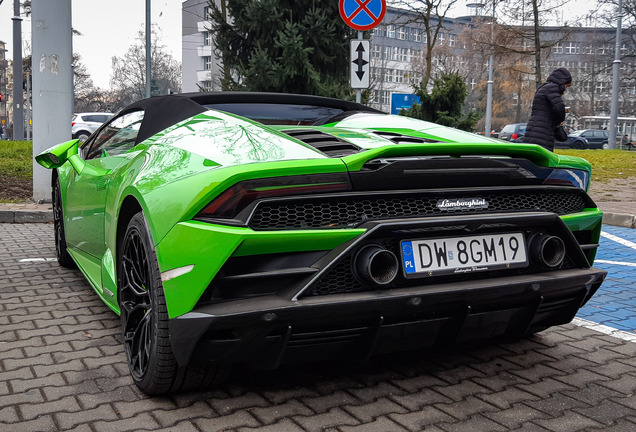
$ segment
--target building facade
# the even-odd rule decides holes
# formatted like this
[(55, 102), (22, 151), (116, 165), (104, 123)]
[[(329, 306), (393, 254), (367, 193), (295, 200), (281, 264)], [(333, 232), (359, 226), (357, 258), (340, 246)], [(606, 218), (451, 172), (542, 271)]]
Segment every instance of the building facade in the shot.
[[(541, 52), (543, 80), (554, 68), (567, 67), (574, 77), (574, 84), (563, 98), (571, 108), (567, 123), (575, 129), (583, 125), (582, 118), (588, 116), (609, 116), (611, 102), (612, 66), (614, 59), (615, 29), (592, 27), (542, 27), (541, 40), (547, 47)], [(420, 83), (425, 70), (426, 34), (424, 26), (413, 13), (388, 6), (383, 23), (371, 31), (371, 79), (369, 105), (387, 112), (391, 112), (392, 100), (398, 95), (410, 103), (409, 95), (414, 92), (414, 85)], [(466, 102), (466, 109), (485, 110), (490, 52), (490, 44), (486, 42), (476, 43), (475, 32), (490, 30), (488, 17), (472, 16), (445, 19), (435, 42), (432, 61), (432, 79), (444, 72), (455, 72), (464, 78), (469, 92)], [(507, 123), (524, 122), (529, 118), (532, 99), (536, 88), (534, 54), (520, 55), (519, 51), (530, 52), (534, 42), (520, 38), (514, 52), (498, 49), (495, 54), (493, 84), (493, 129), (497, 130)], [(207, 17), (208, 0), (188, 0), (183, 3), (183, 91), (219, 90), (220, 62), (214, 55), (214, 43)], [(621, 85), (618, 115), (630, 117), (636, 113), (636, 66), (629, 60), (636, 51), (632, 41), (631, 29), (625, 29), (621, 53), (624, 58), (621, 68)], [(437, 25), (433, 16), (431, 26)]]
[(220, 90), (219, 78), (220, 74), (219, 60), (214, 54), (212, 32), (210, 31), (211, 23), (208, 17), (209, 9), (209, 0), (188, 0), (182, 3), (182, 92), (211, 91)]
[[(615, 29), (594, 27), (541, 27), (541, 42), (548, 46), (541, 52), (543, 81), (556, 68), (567, 67), (573, 75), (573, 85), (564, 96), (565, 103), (570, 106), (569, 125), (575, 128), (584, 127), (584, 116), (609, 116), (611, 103), (612, 73), (615, 44)], [(421, 82), (424, 68), (423, 59), (426, 47), (426, 34), (423, 26), (414, 15), (400, 9), (388, 8), (383, 23), (374, 29), (371, 37), (372, 77), (370, 105), (387, 112), (391, 111), (392, 96), (413, 94), (413, 85)], [(432, 77), (444, 72), (457, 72), (464, 78), (468, 89), (467, 109), (485, 109), (490, 51), (486, 43), (476, 44), (470, 32), (479, 31), (477, 27), (489, 19), (477, 16), (445, 18), (433, 51)], [(497, 50), (494, 58), (493, 93), (493, 128), (497, 130), (507, 123), (524, 122), (529, 118), (532, 99), (536, 88), (534, 56)], [(636, 66), (632, 59), (636, 52), (631, 29), (624, 29), (621, 47), (621, 76), (619, 96), (619, 116), (632, 117), (636, 114)], [(532, 41), (519, 39), (515, 51), (531, 51)], [(514, 32), (515, 28), (508, 28), (508, 32)], [(437, 25), (434, 19), (430, 26)]]

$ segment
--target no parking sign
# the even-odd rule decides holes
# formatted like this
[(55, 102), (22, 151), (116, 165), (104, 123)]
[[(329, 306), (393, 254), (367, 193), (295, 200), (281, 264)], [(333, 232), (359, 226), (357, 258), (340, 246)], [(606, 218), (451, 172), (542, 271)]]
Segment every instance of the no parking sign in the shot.
[(386, 8), (385, 0), (339, 0), (340, 15), (347, 25), (356, 30), (361, 31), (369, 30), (375, 28), (383, 19), (385, 14)]

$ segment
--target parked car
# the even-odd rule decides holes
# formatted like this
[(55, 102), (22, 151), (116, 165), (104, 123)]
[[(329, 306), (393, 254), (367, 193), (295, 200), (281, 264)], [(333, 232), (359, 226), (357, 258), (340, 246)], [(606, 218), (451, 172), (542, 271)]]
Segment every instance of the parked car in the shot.
[(555, 142), (555, 148), (591, 149), (608, 149), (609, 147), (608, 141), (609, 137), (607, 130), (587, 129), (583, 130), (580, 130), (569, 133), (567, 142)]
[(522, 137), (525, 135), (527, 124), (525, 123), (517, 123), (513, 124), (509, 124), (504, 126), (501, 130), (499, 134), (499, 139), (515, 142), (520, 142)]
[(112, 113), (100, 112), (90, 112), (88, 113), (78, 113), (73, 115), (72, 120), (72, 137), (82, 142), (86, 141), (90, 135), (113, 115)]
[(193, 389), (220, 380), (233, 362), (270, 370), (284, 362), (367, 359), (372, 355), (456, 346), (475, 341), (509, 340), (569, 322), (598, 289), (607, 273), (592, 266), (599, 240), (603, 214), (587, 194), (592, 166), (581, 158), (560, 156), (535, 145), (501, 146), (501, 141), (402, 116), (389, 115), (357, 103), (307, 95), (222, 92), (160, 96), (133, 103), (104, 124), (80, 147), (75, 139), (39, 153), (35, 160), (51, 171), (56, 257), (62, 266), (77, 266), (102, 300), (121, 317), (123, 345), (132, 379), (143, 392), (154, 394)]

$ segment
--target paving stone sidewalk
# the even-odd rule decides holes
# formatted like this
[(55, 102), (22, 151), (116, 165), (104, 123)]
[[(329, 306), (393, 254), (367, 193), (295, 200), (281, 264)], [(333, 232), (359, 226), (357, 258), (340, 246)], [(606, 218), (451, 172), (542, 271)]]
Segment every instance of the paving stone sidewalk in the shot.
[(101, 432), (148, 431), (194, 432), (209, 431), (271, 432), (314, 431), (344, 432), (457, 431), (574, 431), (633, 432), (636, 428), (636, 343), (572, 324), (560, 326), (519, 342), (489, 346), (448, 354), (400, 354), (361, 364), (311, 364), (265, 372), (236, 368), (225, 385), (205, 392), (150, 398), (139, 392), (130, 380), (123, 353), (118, 319), (98, 298), (78, 271), (63, 269), (54, 262), (54, 245), (51, 224), (5, 224), (0, 224), (0, 430), (4, 432), (71, 431)]

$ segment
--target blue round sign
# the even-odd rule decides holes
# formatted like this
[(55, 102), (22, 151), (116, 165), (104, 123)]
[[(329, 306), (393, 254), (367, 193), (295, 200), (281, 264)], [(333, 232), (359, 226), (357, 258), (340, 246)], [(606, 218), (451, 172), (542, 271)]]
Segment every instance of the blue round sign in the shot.
[(339, 0), (339, 5), (340, 15), (347, 25), (356, 30), (361, 31), (369, 30), (374, 28), (383, 20), (386, 10), (385, 0)]

